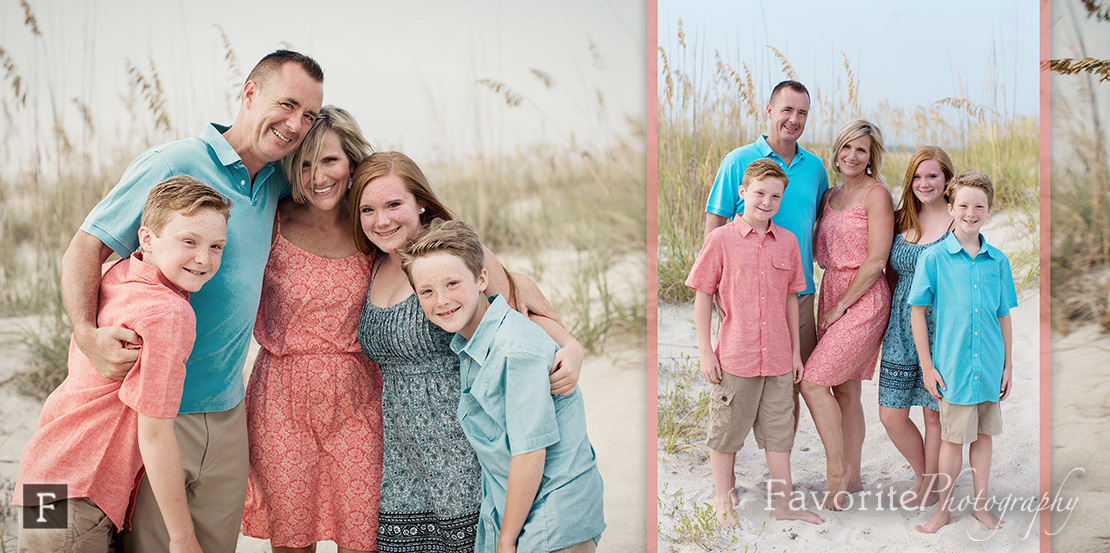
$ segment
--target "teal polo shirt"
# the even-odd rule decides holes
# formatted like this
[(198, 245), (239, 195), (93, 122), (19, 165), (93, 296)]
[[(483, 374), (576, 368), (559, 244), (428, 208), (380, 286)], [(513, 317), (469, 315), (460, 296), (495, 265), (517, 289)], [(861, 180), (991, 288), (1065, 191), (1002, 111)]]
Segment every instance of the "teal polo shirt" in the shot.
[(949, 234), (942, 243), (925, 250), (918, 259), (908, 299), (909, 305), (932, 306), (935, 316), (935, 337), (931, 350), (932, 360), (947, 389), (940, 392), (950, 404), (966, 405), (999, 401), (1005, 353), (999, 320), (1017, 306), (1016, 290), (1008, 258), (980, 235), (981, 248), (973, 259), (953, 234)]
[(821, 159), (799, 146), (790, 166), (786, 166), (785, 161), (772, 150), (764, 135), (755, 142), (733, 150), (722, 160), (706, 205), (706, 212), (730, 219), (743, 212), (744, 204), (738, 193), (747, 166), (756, 159), (768, 158), (776, 162), (785, 172), (789, 181), (783, 196), (778, 213), (774, 215), (774, 222), (794, 234), (798, 239), (806, 285), (806, 289), (798, 295), (813, 294), (816, 290), (813, 278), (813, 237), (815, 224), (822, 196), (829, 188), (827, 173)]
[(457, 417), (482, 466), (483, 494), (475, 552), (495, 552), (506, 502), (509, 466), (512, 456), (546, 448), (542, 482), (517, 543), (517, 551), (551, 551), (572, 546), (590, 539), (598, 540), (605, 527), (602, 504), (603, 486), (594, 451), (587, 436), (584, 406), (581, 393), (577, 388), (570, 396), (551, 396), (548, 374), (558, 346), (539, 326), (511, 308), (499, 294), (490, 298), (490, 305), (470, 341), (458, 333), (452, 338), (451, 348), (460, 358), (461, 396)]
[(250, 176), (239, 155), (221, 135), (229, 128), (209, 123), (199, 136), (148, 149), (131, 163), (118, 183), (87, 217), (81, 227), (124, 258), (139, 247), (137, 234), (142, 209), (151, 188), (172, 176), (189, 175), (229, 197), (234, 203), (227, 229), (228, 238), (219, 270), (201, 290), (190, 294), (190, 302), (196, 314), (196, 341), (187, 363), (180, 413), (217, 412), (235, 407), (245, 396), (243, 370), (260, 298), (263, 273), (269, 254), (274, 217), (279, 198), (288, 194), (288, 184), (282, 173), (269, 163), (257, 173), (252, 191)]

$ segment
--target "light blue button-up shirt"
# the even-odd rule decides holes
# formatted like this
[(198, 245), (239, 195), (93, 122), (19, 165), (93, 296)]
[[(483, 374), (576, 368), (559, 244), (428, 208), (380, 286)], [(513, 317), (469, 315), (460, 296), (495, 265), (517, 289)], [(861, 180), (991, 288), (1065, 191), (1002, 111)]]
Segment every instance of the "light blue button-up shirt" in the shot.
[(962, 247), (953, 233), (940, 244), (927, 249), (919, 257), (908, 299), (910, 305), (932, 305), (935, 313), (935, 338), (931, 352), (932, 360), (947, 389), (940, 392), (950, 404), (969, 405), (999, 400), (1005, 353), (999, 318), (1005, 316), (1018, 304), (1010, 264), (1006, 256), (980, 236), (981, 248), (974, 258)]
[(757, 159), (767, 158), (775, 161), (786, 174), (789, 181), (782, 198), (779, 211), (774, 215), (774, 222), (794, 234), (798, 240), (807, 289), (798, 295), (811, 294), (816, 290), (813, 278), (813, 237), (816, 218), (822, 195), (829, 189), (828, 177), (824, 164), (819, 157), (798, 146), (797, 151), (788, 168), (783, 159), (772, 150), (764, 135), (755, 142), (736, 149), (725, 156), (720, 165), (707, 202), (706, 212), (730, 219), (744, 212), (744, 203), (738, 192), (747, 166)]
[(87, 217), (81, 227), (124, 258), (139, 248), (137, 233), (143, 206), (150, 189), (172, 176), (189, 175), (229, 197), (234, 203), (227, 229), (227, 243), (222, 255), (221, 267), (199, 292), (190, 294), (190, 302), (196, 314), (196, 341), (186, 365), (186, 374), (180, 412), (189, 413), (223, 411), (234, 407), (245, 398), (243, 370), (261, 295), (262, 276), (269, 254), (274, 217), (279, 197), (288, 194), (289, 187), (284, 175), (271, 164), (265, 165), (255, 176), (253, 190), (248, 170), (241, 163), (241, 158), (221, 134), (229, 128), (209, 123), (199, 136), (151, 148), (131, 163), (118, 183)]
[(510, 308), (501, 295), (490, 298), (490, 305), (470, 341), (456, 333), (450, 347), (459, 355), (462, 390), (458, 414), (461, 425), (482, 466), (483, 497), (475, 552), (495, 552), (506, 502), (509, 466), (512, 456), (546, 448), (543, 476), (537, 495), (518, 540), (518, 551), (553, 551), (593, 539), (597, 540), (605, 528), (602, 505), (603, 487), (594, 451), (587, 437), (584, 406), (580, 389), (567, 396), (551, 396), (548, 373), (558, 346), (540, 327)]

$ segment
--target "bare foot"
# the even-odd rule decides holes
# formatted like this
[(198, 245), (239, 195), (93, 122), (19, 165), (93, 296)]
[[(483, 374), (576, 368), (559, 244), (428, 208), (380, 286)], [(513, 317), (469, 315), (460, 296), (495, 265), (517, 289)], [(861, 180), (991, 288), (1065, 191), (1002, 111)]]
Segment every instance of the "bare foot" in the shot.
[(729, 490), (729, 498), (732, 506), (734, 507), (738, 506), (740, 502), (739, 495), (739, 491), (734, 487)]
[(1004, 523), (1004, 521), (995, 515), (989, 510), (985, 509), (981, 510), (975, 509), (973, 513), (974, 518), (979, 521), (989, 530), (996, 530), (1001, 528)]
[(861, 478), (859, 474), (853, 474), (851, 478), (850, 478), (846, 487), (846, 491), (850, 493), (854, 493), (862, 491), (865, 489), (862, 483)]
[(828, 473), (824, 498), (822, 507), (829, 510), (840, 511), (843, 507), (844, 498), (849, 492), (848, 488), (851, 478), (850, 473), (834, 477), (832, 473)]
[(939, 499), (939, 493), (933, 489), (926, 492), (921, 491), (926, 487), (925, 481), (921, 478), (917, 478), (908, 493), (909, 499), (901, 503), (901, 506), (906, 509), (922, 509), (934, 505)]
[(938, 512), (925, 524), (915, 526), (917, 531), (930, 534), (935, 533), (942, 527), (948, 524), (951, 520), (951, 513), (938, 508)]
[(731, 502), (723, 502), (715, 501), (714, 508), (716, 519), (721, 526), (727, 529), (735, 529), (740, 527), (739, 523), (732, 506)]
[(798, 520), (814, 524), (821, 524), (826, 521), (815, 513), (804, 509), (799, 509), (791, 508), (787, 502), (787, 506), (780, 506), (776, 508), (776, 520)]

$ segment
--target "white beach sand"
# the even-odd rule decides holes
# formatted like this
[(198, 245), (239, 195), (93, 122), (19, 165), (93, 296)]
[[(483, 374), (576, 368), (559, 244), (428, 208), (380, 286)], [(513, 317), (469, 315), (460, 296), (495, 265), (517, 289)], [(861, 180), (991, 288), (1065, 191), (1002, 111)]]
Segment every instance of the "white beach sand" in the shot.
[[(815, 525), (794, 521), (777, 521), (768, 510), (764, 483), (768, 477), (764, 455), (750, 437), (736, 459), (737, 484), (741, 489), (741, 506), (736, 510), (743, 528), (706, 540), (707, 545), (722, 547), (735, 542), (760, 553), (804, 550), (827, 551), (840, 546), (869, 551), (943, 551), (952, 550), (1039, 551), (1037, 518), (1029, 512), (1006, 512), (1004, 528), (992, 534), (971, 517), (969, 507), (953, 514), (953, 522), (933, 535), (918, 534), (913, 526), (926, 522), (932, 514), (932, 507), (925, 511), (893, 509), (889, 493), (900, 494), (912, 485), (913, 471), (891, 442), (878, 418), (876, 380), (863, 382), (863, 398), (867, 427), (862, 472), (866, 491), (852, 495), (854, 503), (842, 512), (819, 511), (826, 524)], [(1016, 500), (1038, 497), (1039, 398), (1036, 380), (1038, 376), (1038, 295), (1027, 293), (1020, 296), (1021, 305), (1013, 311), (1015, 369), (1013, 394), (1003, 404), (1003, 434), (995, 439), (989, 490), (998, 501), (1010, 496)], [(670, 456), (659, 450), (659, 551), (690, 552), (703, 550), (691, 541), (679, 542), (676, 526), (683, 516), (692, 517), (694, 503), (713, 503), (713, 488), (707, 448), (702, 445)], [(822, 445), (807, 409), (803, 409), (792, 455), (792, 473), (796, 492), (804, 492), (809, 509), (817, 508), (811, 494), (824, 491), (825, 463)], [(696, 371), (697, 353), (692, 304), (660, 307), (659, 330), (660, 388), (668, 362), (689, 354), (691, 366)], [(971, 495), (970, 472), (959, 477), (955, 493), (957, 510), (961, 499)], [(699, 376), (691, 392), (697, 394), (706, 386)], [(913, 419), (921, 425), (920, 409), (913, 409)]]
[(1064, 337), (1053, 335), (1051, 359), (1051, 455), (1052, 495), (1076, 502), (1073, 513), (1053, 512), (1051, 516), (1052, 540), (1052, 550), (1074, 553), (1092, 553), (1110, 550), (1110, 520), (1106, 517), (1110, 508), (1110, 457), (1106, 453), (1110, 438), (1110, 369), (1110, 338), (1094, 326), (1084, 326)]
[[(889, 439), (878, 417), (878, 369), (873, 380), (863, 382), (862, 400), (867, 422), (862, 471), (865, 492), (856, 493), (844, 512), (817, 511), (827, 521), (820, 526), (796, 521), (777, 521), (768, 506), (765, 482), (768, 476), (764, 454), (750, 437), (736, 458), (736, 471), (741, 503), (737, 510), (742, 529), (729, 532), (712, 523), (699, 525), (695, 505), (709, 505), (708, 518), (712, 518), (713, 487), (703, 422), (693, 441), (695, 447), (670, 455), (658, 447), (659, 552), (691, 552), (712, 549), (744, 550), (753, 553), (789, 551), (831, 551), (840, 548), (868, 551), (1038, 551), (1039, 517), (1034, 513), (1039, 494), (1039, 295), (1035, 288), (1019, 291), (1019, 307), (1012, 311), (1014, 351), (1014, 392), (1002, 405), (1003, 433), (995, 439), (989, 490), (997, 501), (1010, 500), (1003, 529), (991, 533), (971, 517), (971, 474), (965, 471), (956, 482), (953, 521), (934, 535), (919, 534), (913, 526), (927, 522), (935, 509), (906, 510), (898, 506), (897, 496), (912, 487), (913, 471)], [(659, 306), (659, 385), (662, 405), (664, 384), (679, 371), (698, 370), (697, 341), (691, 304)], [(825, 481), (825, 453), (807, 408), (803, 408), (791, 458), (794, 490), (805, 495), (807, 508), (817, 509)], [(1025, 239), (1005, 216), (995, 216), (985, 233), (993, 243), (1008, 252), (1011, 241)], [(708, 388), (699, 374), (686, 394), (695, 397)], [(921, 427), (921, 409), (914, 408), (911, 417)], [(964, 448), (964, 469), (969, 464)]]

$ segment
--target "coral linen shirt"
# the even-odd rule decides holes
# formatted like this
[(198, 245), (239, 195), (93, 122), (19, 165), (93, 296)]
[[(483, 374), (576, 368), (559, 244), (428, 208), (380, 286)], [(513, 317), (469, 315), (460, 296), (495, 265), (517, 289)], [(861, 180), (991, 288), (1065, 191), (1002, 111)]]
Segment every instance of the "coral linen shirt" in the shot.
[(139, 359), (123, 380), (109, 380), (100, 375), (71, 339), (68, 377), (46, 400), (35, 433), (23, 450), (14, 501), (15, 505), (36, 506), (39, 500), (36, 496), (24, 497), (22, 484), (68, 484), (68, 498), (87, 497), (104, 512), (118, 529), (125, 525), (132, 493), (143, 465), (138, 444), (138, 413), (158, 418), (174, 418), (178, 412), (185, 373), (185, 363), (195, 340), (195, 317), (188, 301), (188, 293), (174, 288), (156, 268), (141, 261), (141, 254), (137, 252), (130, 257), (104, 265), (99, 298), (98, 326), (126, 326), (144, 337)]
[(790, 295), (807, 289), (798, 243), (793, 233), (772, 223), (762, 238), (741, 216), (730, 223), (713, 230), (706, 239), (685, 283), (689, 287), (711, 295), (720, 294), (721, 324), (715, 352), (724, 372), (741, 377), (778, 376), (792, 371), (792, 344), (786, 316), (786, 303)]

